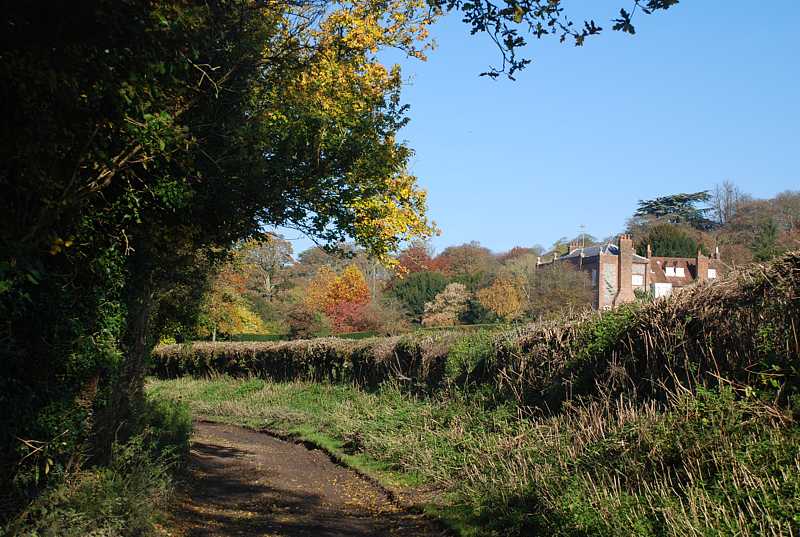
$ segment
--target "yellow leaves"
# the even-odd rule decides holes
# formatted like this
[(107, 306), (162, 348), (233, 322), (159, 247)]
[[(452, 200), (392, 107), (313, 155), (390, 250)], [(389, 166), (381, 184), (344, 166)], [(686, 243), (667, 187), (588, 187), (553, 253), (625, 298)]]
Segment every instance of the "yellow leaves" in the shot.
[(493, 312), (499, 317), (506, 320), (511, 320), (519, 317), (523, 312), (523, 302), (518, 283), (513, 278), (501, 276), (492, 285), (477, 292), (478, 301), (486, 308)]
[(322, 42), (335, 40), (352, 51), (375, 54), (380, 48), (399, 48), (417, 57), (424, 57), (422, 52), (431, 46), (427, 27), (434, 21), (426, 2), (418, 0), (392, 0), (388, 1), (364, 0), (353, 1), (335, 3), (328, 16), (320, 25), (316, 37)]
[(356, 265), (351, 264), (343, 271), (342, 275), (334, 280), (330, 293), (332, 300), (337, 303), (342, 302), (348, 302), (358, 304), (363, 304), (369, 301), (370, 297), (369, 289), (363, 273)]
[[(337, 152), (352, 160), (331, 182), (328, 193), (342, 191), (342, 200), (334, 210), (321, 205), (314, 208), (318, 214), (328, 212), (348, 235), (387, 265), (397, 263), (389, 255), (402, 241), (432, 236), (436, 228), (426, 219), (426, 194), (417, 185), (414, 177), (404, 173), (409, 150), (394, 140), (394, 133), (403, 122), (398, 96), (402, 81), (399, 67), (383, 65), (375, 56), (380, 49), (398, 48), (415, 57), (424, 58), (424, 51), (432, 46), (427, 28), (435, 18), (426, 0), (340, 0), (326, 4), (324, 10), (313, 11), (313, 7), (298, 7), (285, 14), (281, 38), (297, 56), (294, 70), (281, 72), (272, 84), (260, 84), (257, 97), (261, 106), (261, 118), (278, 140), (285, 133), (299, 132), (303, 135), (288, 140), (313, 173), (326, 174), (337, 168)], [(273, 41), (263, 55), (265, 60), (282, 51)], [(300, 21), (320, 20), (312, 25)]]
[(69, 239), (65, 240), (59, 237), (52, 241), (49, 251), (50, 255), (56, 255), (69, 248), (74, 244), (74, 237), (70, 237)]
[(330, 308), (333, 302), (330, 290), (333, 286), (337, 276), (333, 270), (327, 266), (322, 266), (317, 272), (315, 276), (309, 283), (306, 289), (304, 301), (309, 310), (314, 311), (325, 311)]
[(318, 311), (330, 314), (336, 306), (342, 303), (364, 304), (370, 300), (370, 292), (364, 274), (356, 265), (351, 264), (347, 266), (341, 275), (336, 275), (334, 271), (326, 266), (321, 267), (315, 276), (309, 283), (306, 289), (305, 300), (306, 307), (313, 311)]
[(355, 230), (356, 238), (364, 242), (381, 261), (388, 265), (397, 265), (397, 260), (389, 256), (392, 246), (400, 242), (414, 238), (428, 238), (437, 232), (435, 225), (429, 222), (425, 216), (427, 191), (417, 187), (415, 177), (407, 175), (399, 175), (387, 181), (383, 194), (358, 200), (351, 205), (356, 217)]

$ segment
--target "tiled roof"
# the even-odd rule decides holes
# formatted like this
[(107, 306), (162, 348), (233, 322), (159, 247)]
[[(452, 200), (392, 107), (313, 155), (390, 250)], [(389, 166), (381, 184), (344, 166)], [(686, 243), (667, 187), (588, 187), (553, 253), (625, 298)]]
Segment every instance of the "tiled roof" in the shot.
[[(653, 283), (672, 283), (674, 287), (681, 287), (691, 284), (697, 280), (697, 262), (695, 258), (664, 257), (652, 256), (649, 271), (649, 281)], [(713, 259), (708, 259), (708, 267), (714, 269), (720, 272), (724, 271), (724, 267), (720, 261)], [(666, 273), (666, 267), (672, 267), (676, 269), (683, 268), (683, 276), (668, 276)]]

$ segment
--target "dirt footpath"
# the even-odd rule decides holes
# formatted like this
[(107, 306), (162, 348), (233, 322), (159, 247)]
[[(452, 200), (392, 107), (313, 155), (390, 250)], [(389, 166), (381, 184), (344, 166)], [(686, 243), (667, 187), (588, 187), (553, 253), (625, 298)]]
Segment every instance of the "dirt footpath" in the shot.
[(333, 463), (325, 453), (235, 426), (197, 423), (192, 444), (189, 481), (180, 496), (175, 520), (186, 537), (226, 536), (312, 536), (317, 537), (340, 536), (436, 536), (445, 534), (422, 516), (405, 511), (392, 502), (381, 489), (352, 472)]

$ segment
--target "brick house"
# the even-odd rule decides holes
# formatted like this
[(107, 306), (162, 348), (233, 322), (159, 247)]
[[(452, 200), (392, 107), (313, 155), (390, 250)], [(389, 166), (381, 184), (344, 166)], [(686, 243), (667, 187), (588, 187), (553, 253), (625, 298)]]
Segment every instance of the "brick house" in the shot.
[(585, 247), (576, 242), (571, 243), (568, 253), (559, 257), (555, 253), (550, 260), (539, 259), (538, 266), (567, 262), (590, 275), (593, 292), (593, 306), (597, 309), (607, 309), (635, 299), (635, 291), (649, 291), (655, 298), (667, 296), (673, 292), (698, 282), (715, 279), (724, 272), (724, 265), (719, 258), (718, 248), (712, 257), (704, 256), (699, 250), (694, 258), (651, 256), (649, 244), (646, 257), (635, 254), (632, 238), (624, 234), (619, 236), (617, 244), (609, 244)]

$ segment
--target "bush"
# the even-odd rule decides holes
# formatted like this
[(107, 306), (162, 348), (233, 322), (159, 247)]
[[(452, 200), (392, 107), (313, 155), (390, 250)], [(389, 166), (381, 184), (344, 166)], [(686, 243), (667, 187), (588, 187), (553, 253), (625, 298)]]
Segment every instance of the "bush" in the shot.
[(143, 420), (147, 424), (143, 432), (123, 444), (114, 444), (109, 465), (65, 473), (60, 483), (48, 489), (4, 528), (6, 534), (32, 537), (137, 536), (153, 534), (172, 493), (172, 474), (185, 463), (188, 454), (191, 423), (188, 407), (184, 404), (171, 401), (150, 399), (146, 402)]

